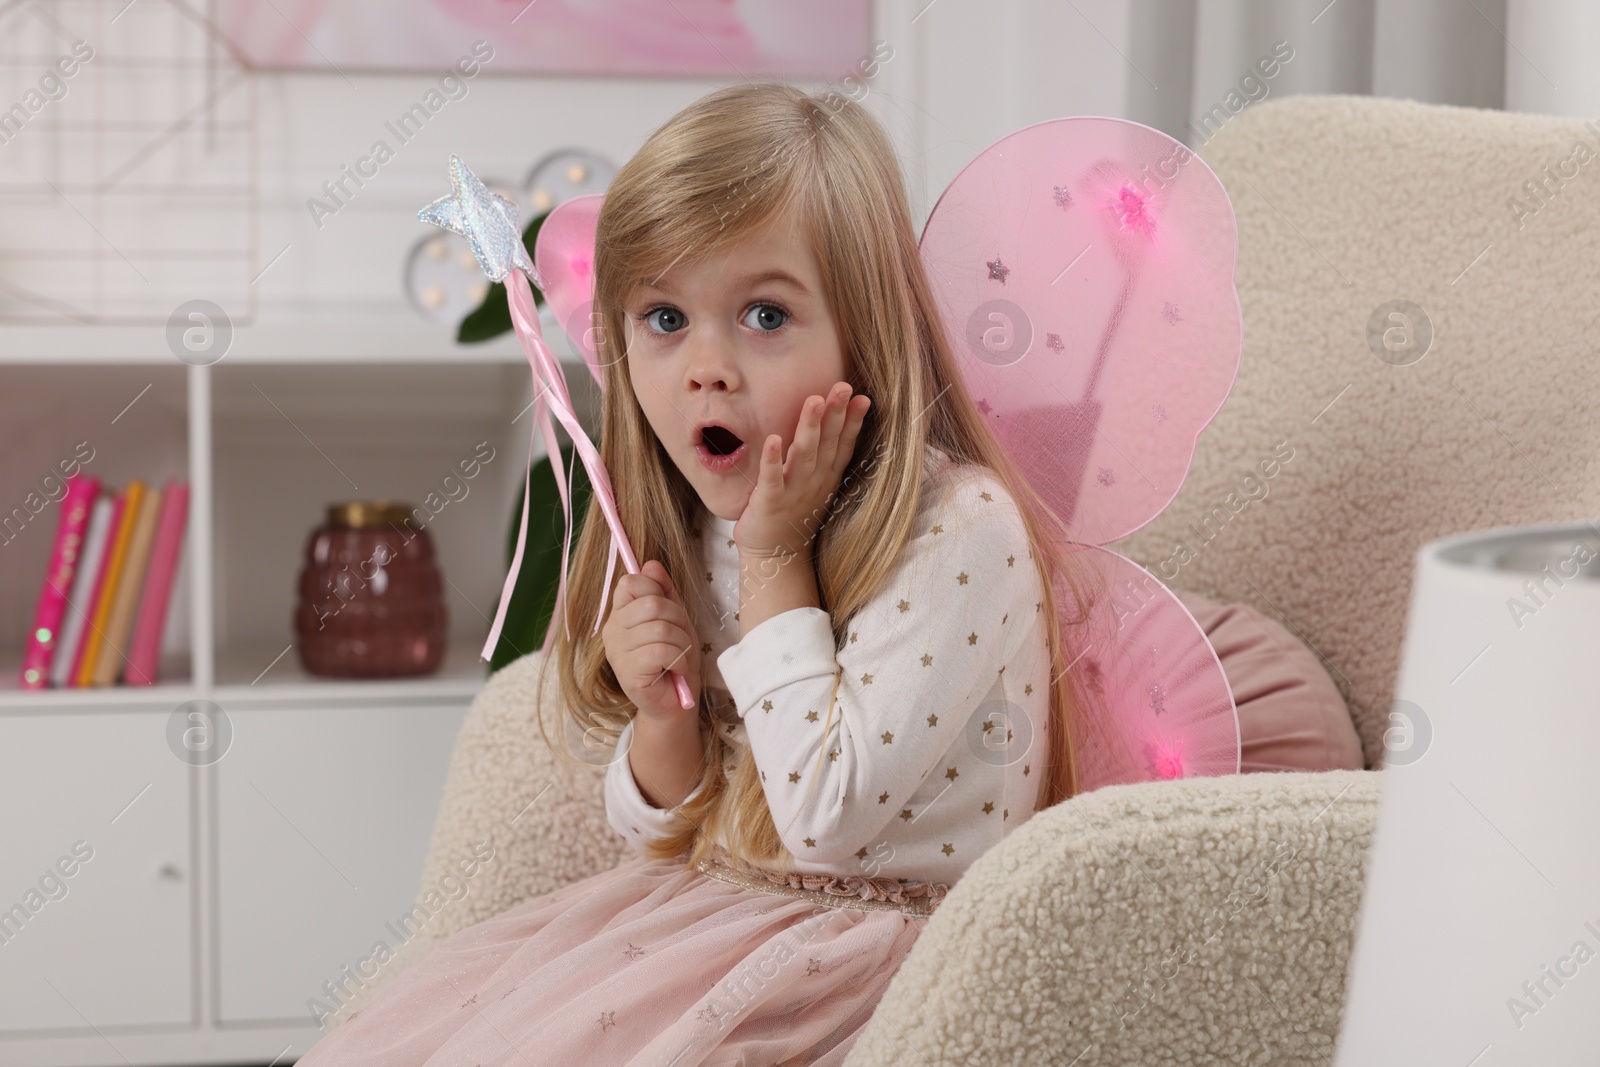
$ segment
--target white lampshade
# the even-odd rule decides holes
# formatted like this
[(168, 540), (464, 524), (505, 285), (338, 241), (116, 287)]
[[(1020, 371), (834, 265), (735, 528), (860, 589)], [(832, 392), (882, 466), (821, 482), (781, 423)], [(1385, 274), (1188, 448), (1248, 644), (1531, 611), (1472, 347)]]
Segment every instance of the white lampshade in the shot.
[(1590, 523), (1492, 529), (1431, 543), (1420, 549), (1386, 747), (1383, 791), (1369, 863), (1335, 1062), (1340, 1067), (1386, 1063), (1414, 1065), (1593, 1064), (1600, 1050), (1600, 776), (1600, 532)]

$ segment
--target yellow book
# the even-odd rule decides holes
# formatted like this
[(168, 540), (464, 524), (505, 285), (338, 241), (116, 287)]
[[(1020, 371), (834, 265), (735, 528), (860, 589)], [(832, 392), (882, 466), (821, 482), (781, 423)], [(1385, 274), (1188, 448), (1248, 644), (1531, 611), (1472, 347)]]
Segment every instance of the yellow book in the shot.
[[(105, 650), (105, 628), (108, 623), (114, 594), (118, 587), (131, 535), (136, 524), (146, 487), (142, 481), (132, 479), (127, 488), (123, 515), (105, 557), (106, 574), (83, 636), (84, 646), (81, 659), (73, 679), (73, 686), (83, 687), (90, 686), (100, 654)], [(118, 656), (114, 650), (109, 655)]]
[(132, 624), (153, 544), (162, 495), (162, 489), (152, 487), (145, 494), (130, 538), (122, 572), (105, 631), (105, 645), (95, 667), (93, 685), (108, 686), (116, 683), (125, 661)]

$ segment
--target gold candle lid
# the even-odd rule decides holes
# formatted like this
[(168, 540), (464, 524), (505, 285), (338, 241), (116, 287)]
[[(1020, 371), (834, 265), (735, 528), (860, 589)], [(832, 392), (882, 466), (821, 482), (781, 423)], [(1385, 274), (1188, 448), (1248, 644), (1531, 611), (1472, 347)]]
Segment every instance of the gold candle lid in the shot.
[(399, 526), (411, 515), (414, 509), (411, 505), (379, 499), (368, 501), (349, 501), (329, 505), (327, 509), (327, 522), (329, 526), (340, 528), (374, 528), (392, 525)]

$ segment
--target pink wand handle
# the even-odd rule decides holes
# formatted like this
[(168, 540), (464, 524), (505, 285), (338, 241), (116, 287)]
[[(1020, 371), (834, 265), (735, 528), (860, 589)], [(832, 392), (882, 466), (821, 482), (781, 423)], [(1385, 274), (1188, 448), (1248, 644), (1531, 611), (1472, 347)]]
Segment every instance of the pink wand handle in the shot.
[[(541, 425), (555, 472), (570, 533), (571, 511), (567, 497), (564, 467), (544, 401), (548, 400), (551, 409), (563, 424), (589, 475), (595, 501), (599, 505), (629, 574), (637, 574), (640, 569), (616, 507), (615, 497), (607, 472), (595, 446), (575, 415), (562, 369), (543, 344), (535, 302), (526, 276), (519, 270), (511, 270), (504, 279), (514, 327), (532, 369), (536, 401), (535, 424)], [(492, 649), (502, 627), (504, 615), (520, 564), (528, 519), (526, 492), (518, 544), (486, 648)], [(682, 710), (694, 708), (697, 701), (682, 673), (670, 672)], [(564, 586), (566, 553), (564, 548), (562, 580)], [(599, 614), (604, 615), (605, 601), (603, 597)]]

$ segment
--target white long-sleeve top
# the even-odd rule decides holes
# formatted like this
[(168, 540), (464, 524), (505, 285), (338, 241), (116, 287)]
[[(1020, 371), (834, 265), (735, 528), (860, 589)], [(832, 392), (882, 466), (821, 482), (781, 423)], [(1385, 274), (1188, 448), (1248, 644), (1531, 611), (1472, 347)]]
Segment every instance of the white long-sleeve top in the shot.
[[(828, 612), (804, 606), (768, 618), (741, 637), (738, 620), (740, 569), (733, 522), (702, 512), (698, 536), (706, 569), (698, 586), (710, 630), (702, 633), (703, 673), (727, 747), (724, 769), (731, 776), (738, 760), (753, 755), (778, 832), (801, 872), (954, 881), (967, 866), (1035, 812), (1048, 750), (1049, 655), (1042, 590), (1018, 507), (988, 468), (954, 465), (930, 445), (914, 531), (888, 581), (852, 620), (842, 646), (836, 648)], [(604, 785), (608, 820), (637, 849), (684, 826), (676, 809), (659, 809), (644, 798), (629, 766), (632, 721), (623, 730)]]

